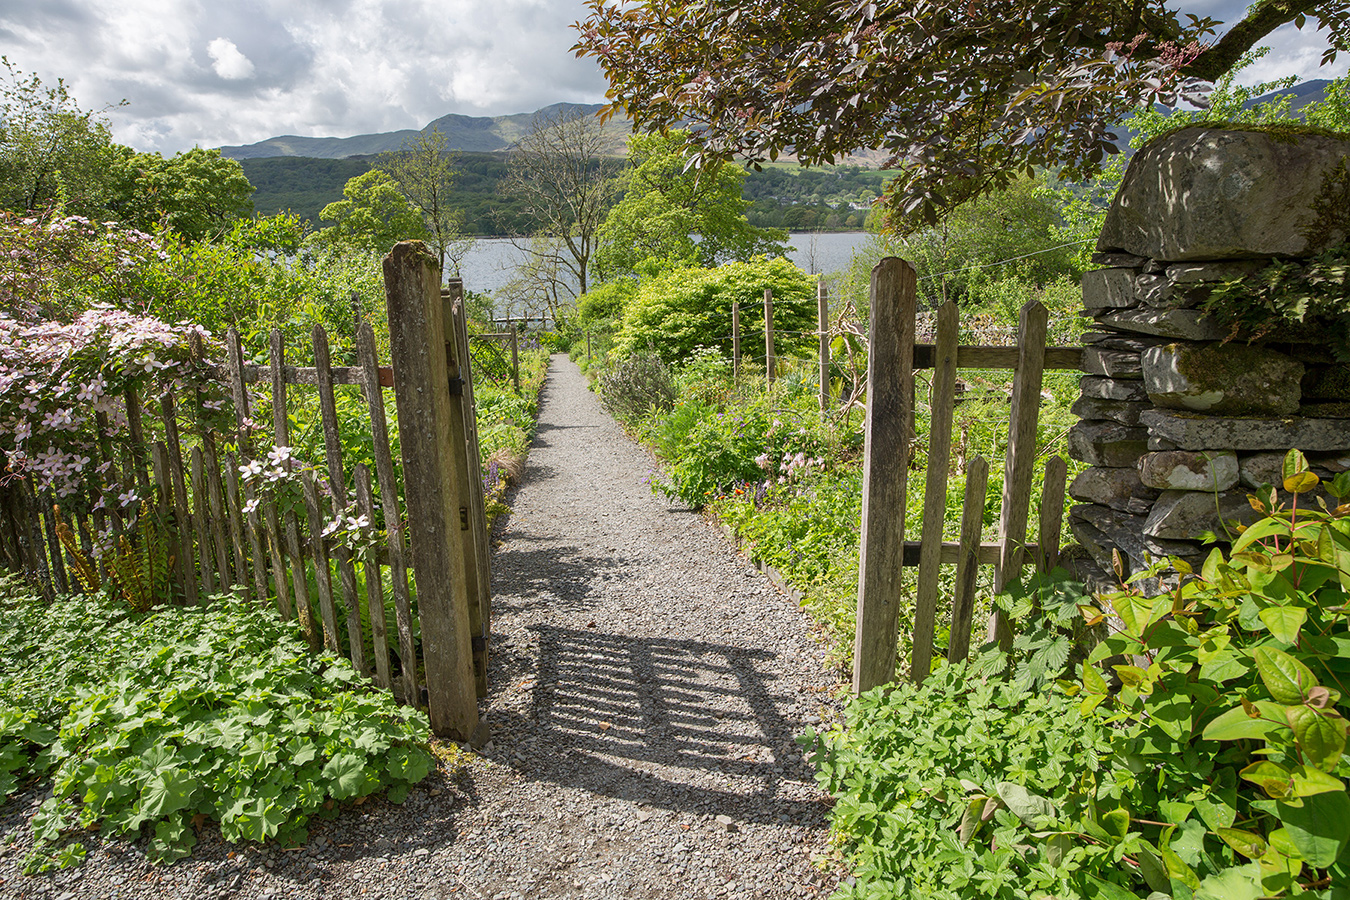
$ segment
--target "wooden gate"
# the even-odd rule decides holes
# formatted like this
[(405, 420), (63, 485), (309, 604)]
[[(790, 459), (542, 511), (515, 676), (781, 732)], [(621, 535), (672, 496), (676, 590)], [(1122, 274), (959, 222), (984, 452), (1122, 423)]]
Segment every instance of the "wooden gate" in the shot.
[[(1001, 590), (1029, 559), (1044, 569), (1053, 568), (1058, 559), (1067, 465), (1062, 457), (1051, 457), (1045, 466), (1038, 541), (1027, 541), (1043, 370), (1081, 368), (1081, 347), (1046, 347), (1047, 311), (1037, 300), (1021, 308), (1016, 347), (960, 346), (958, 311), (954, 302), (945, 303), (937, 312), (935, 344), (916, 344), (915, 270), (905, 261), (887, 257), (874, 268), (871, 282), (867, 404), (859, 584), (853, 680), (855, 694), (892, 681), (895, 676), (903, 567), (918, 566), (909, 678), (920, 683), (931, 669), (940, 564), (957, 565), (947, 657), (952, 663), (966, 658), (972, 630), (977, 566), (994, 565), (995, 590)], [(942, 537), (958, 368), (1013, 369), (1014, 374), (998, 536), (994, 542), (981, 542), (989, 463), (979, 456), (968, 464), (959, 542), (943, 542)], [(914, 425), (914, 370), (933, 369), (930, 439), (920, 540), (905, 541), (906, 480)], [(990, 636), (1008, 641), (1007, 625), (997, 615), (990, 623)]]
[[(104, 415), (97, 450), (105, 487), (116, 483), (148, 504), (123, 507), (109, 490), (88, 498), (37, 496), (22, 478), (0, 492), (0, 563), (24, 573), (51, 598), (76, 588), (76, 569), (92, 570), (92, 544), (102, 532), (142, 545), (129, 531), (144, 526), (173, 566), (163, 600), (199, 605), (220, 592), (233, 592), (241, 602), (273, 603), (284, 618), (298, 621), (313, 647), (338, 653), (404, 702), (421, 706), (423, 687), (434, 732), (466, 740), (477, 727), (476, 697), (485, 694), (490, 602), (488, 554), (462, 285), (456, 280), (442, 293), (438, 265), (419, 243), (396, 246), (384, 262), (393, 366), (379, 366), (373, 329), (364, 323), (356, 334), (356, 366), (332, 365), (328, 334), (318, 325), (312, 331), (314, 367), (288, 366), (282, 333), (273, 330), (266, 365), (246, 363), (239, 337), (232, 329), (226, 337), (226, 357), (214, 369), (234, 401), (233, 427), (220, 429), (201, 416), (200, 397), (178, 397), (170, 382), (150, 404), (132, 390), (122, 399), (127, 425), (126, 451), (115, 453)], [(368, 417), (375, 472), (345, 460), (337, 406), (343, 390), (357, 392)], [(308, 468), (291, 453), (294, 385), (316, 391), (323, 460)], [(253, 422), (252, 384), (270, 388), (271, 428)], [(391, 447), (383, 389), (393, 387), (396, 395), (399, 453)], [(292, 508), (266, 486), (284, 482), (299, 485), (304, 502)], [(387, 634), (386, 582), (396, 639)], [(400, 492), (399, 475), (418, 490)], [(386, 541), (375, 541), (382, 519)]]

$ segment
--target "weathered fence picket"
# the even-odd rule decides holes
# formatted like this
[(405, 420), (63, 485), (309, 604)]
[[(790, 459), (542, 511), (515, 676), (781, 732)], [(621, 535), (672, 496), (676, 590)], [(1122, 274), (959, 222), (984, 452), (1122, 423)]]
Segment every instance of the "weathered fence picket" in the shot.
[[(957, 308), (951, 301), (938, 310), (934, 345), (914, 345), (917, 329), (913, 269), (900, 259), (887, 258), (873, 270), (858, 609), (854, 662), (854, 691), (861, 692), (893, 680), (896, 671), (902, 567), (918, 566), (909, 678), (920, 683), (931, 669), (935, 634), (940, 565), (957, 564), (946, 658), (955, 663), (968, 655), (974, 615), (977, 566), (995, 565), (994, 589), (1001, 591), (1029, 559), (1044, 571), (1057, 563), (1067, 467), (1062, 457), (1051, 457), (1045, 464), (1037, 544), (1027, 543), (1043, 370), (1081, 368), (1081, 347), (1046, 347), (1047, 312), (1034, 300), (1021, 310), (1017, 347), (960, 346)], [(959, 368), (1013, 368), (1010, 427), (997, 541), (981, 542), (989, 465), (982, 456), (968, 463), (959, 541), (943, 542), (942, 533), (951, 451), (952, 424)], [(920, 541), (905, 541), (905, 495), (910, 441), (914, 432), (913, 370), (933, 368), (930, 433)], [(989, 636), (1006, 644), (1012, 639), (1006, 623), (996, 615), (989, 623)]]

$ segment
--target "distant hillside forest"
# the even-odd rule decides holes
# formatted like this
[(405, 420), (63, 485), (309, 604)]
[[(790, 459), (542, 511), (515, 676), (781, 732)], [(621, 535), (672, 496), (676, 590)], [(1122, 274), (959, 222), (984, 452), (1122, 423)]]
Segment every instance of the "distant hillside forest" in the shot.
[[(746, 213), (751, 225), (797, 230), (861, 230), (872, 200), (878, 196), (890, 173), (849, 165), (808, 169), (779, 164), (747, 175), (742, 196), (752, 204)], [(256, 212), (264, 215), (289, 211), (321, 228), (320, 213), (325, 205), (341, 198), (346, 181), (369, 170), (374, 156), (357, 156), (340, 159), (289, 157), (240, 159), (245, 174), (256, 189), (252, 198)], [(537, 226), (523, 210), (521, 202), (499, 190), (508, 173), (505, 154), (485, 152), (459, 152), (455, 154), (458, 174), (453, 201), (463, 216), (465, 233), (484, 236), (529, 233)]]

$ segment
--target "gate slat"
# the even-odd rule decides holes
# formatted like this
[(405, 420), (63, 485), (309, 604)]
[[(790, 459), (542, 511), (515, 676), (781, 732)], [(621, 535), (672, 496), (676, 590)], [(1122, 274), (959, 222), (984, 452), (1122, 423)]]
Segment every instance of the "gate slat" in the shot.
[[(331, 358), (328, 337), (322, 326), (316, 324), (312, 330), (324, 440), (331, 495), (335, 516), (346, 511), (348, 504), (340, 436), (331, 371)], [(332, 554), (338, 571), (339, 585), (347, 614), (349, 657), (354, 669), (364, 674), (369, 674), (364, 655), (359, 598), (354, 568), (350, 550), (347, 546), (340, 544), (334, 547)]]
[[(1015, 577), (1023, 562), (1036, 448), (1037, 431), (1048, 320), (1048, 312), (1042, 304), (1034, 300), (1024, 305), (1019, 316), (1018, 341), (1019, 363), (1014, 375), (1010, 415), (1011, 419), (1006, 458), (999, 535), (1002, 545), (999, 562), (995, 570), (994, 590), (999, 592)], [(1012, 636), (1004, 616), (996, 610), (989, 624), (989, 638), (1010, 647)]]
[(1067, 474), (1067, 463), (1063, 457), (1056, 455), (1046, 460), (1041, 501), (1039, 509), (1038, 560), (1040, 571), (1048, 572), (1058, 565), (1059, 549)]
[(363, 385), (370, 414), (374, 453), (385, 528), (388, 539), (389, 562), (404, 683), (404, 702), (415, 706), (420, 693), (416, 671), (417, 663), (413, 634), (410, 597), (405, 550), (405, 530), (398, 501), (398, 486), (393, 462), (375, 347), (373, 330), (368, 323), (363, 323), (357, 334), (357, 353), (363, 375)]
[(872, 270), (870, 300), (870, 332), (858, 607), (854, 657), (853, 692), (857, 694), (892, 680), (895, 674), (902, 579), (906, 482), (913, 415), (913, 353), (916, 309), (914, 269), (907, 261), (886, 257)]
[(973, 622), (975, 588), (979, 562), (978, 553), (981, 535), (989, 469), (989, 463), (982, 455), (972, 460), (967, 469), (960, 538), (962, 552), (957, 564), (947, 658), (950, 664), (960, 662), (967, 657)]
[(935, 369), (932, 382), (931, 413), (925, 495), (921, 531), (921, 551), (917, 582), (910, 676), (915, 684), (921, 683), (930, 671), (934, 636), (951, 443), (959, 327), (957, 306), (953, 300), (939, 307), (937, 315)]
[(322, 533), (324, 528), (322, 508), (313, 471), (306, 470), (301, 477), (308, 522), (311, 552), (316, 571), (318, 598), (323, 628), (323, 642), (326, 649), (339, 653), (339, 649), (336, 612), (332, 590), (329, 559)]

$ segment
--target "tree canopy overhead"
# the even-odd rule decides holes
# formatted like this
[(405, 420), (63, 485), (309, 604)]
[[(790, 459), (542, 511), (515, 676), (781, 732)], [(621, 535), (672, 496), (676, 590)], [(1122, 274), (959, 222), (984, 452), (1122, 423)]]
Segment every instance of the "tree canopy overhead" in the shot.
[(581, 36), (574, 50), (599, 62), (610, 82), (608, 113), (621, 110), (647, 131), (689, 124), (696, 165), (705, 159), (739, 157), (754, 163), (791, 151), (805, 164), (831, 163), (856, 150), (883, 149), (900, 173), (888, 188), (892, 207), (911, 227), (931, 222), (944, 210), (1007, 183), (1014, 174), (1040, 166), (1058, 166), (1069, 179), (1092, 175), (1115, 148), (1111, 129), (1130, 111), (1157, 102), (1202, 101), (1206, 85), (1231, 69), (1263, 37), (1287, 21), (1329, 29), (1332, 48), (1323, 61), (1350, 47), (1350, 0), (1258, 0), (1243, 20), (1222, 32), (1213, 19), (1172, 11), (1160, 0), (811, 0), (588, 0), (590, 15), (576, 26)]

